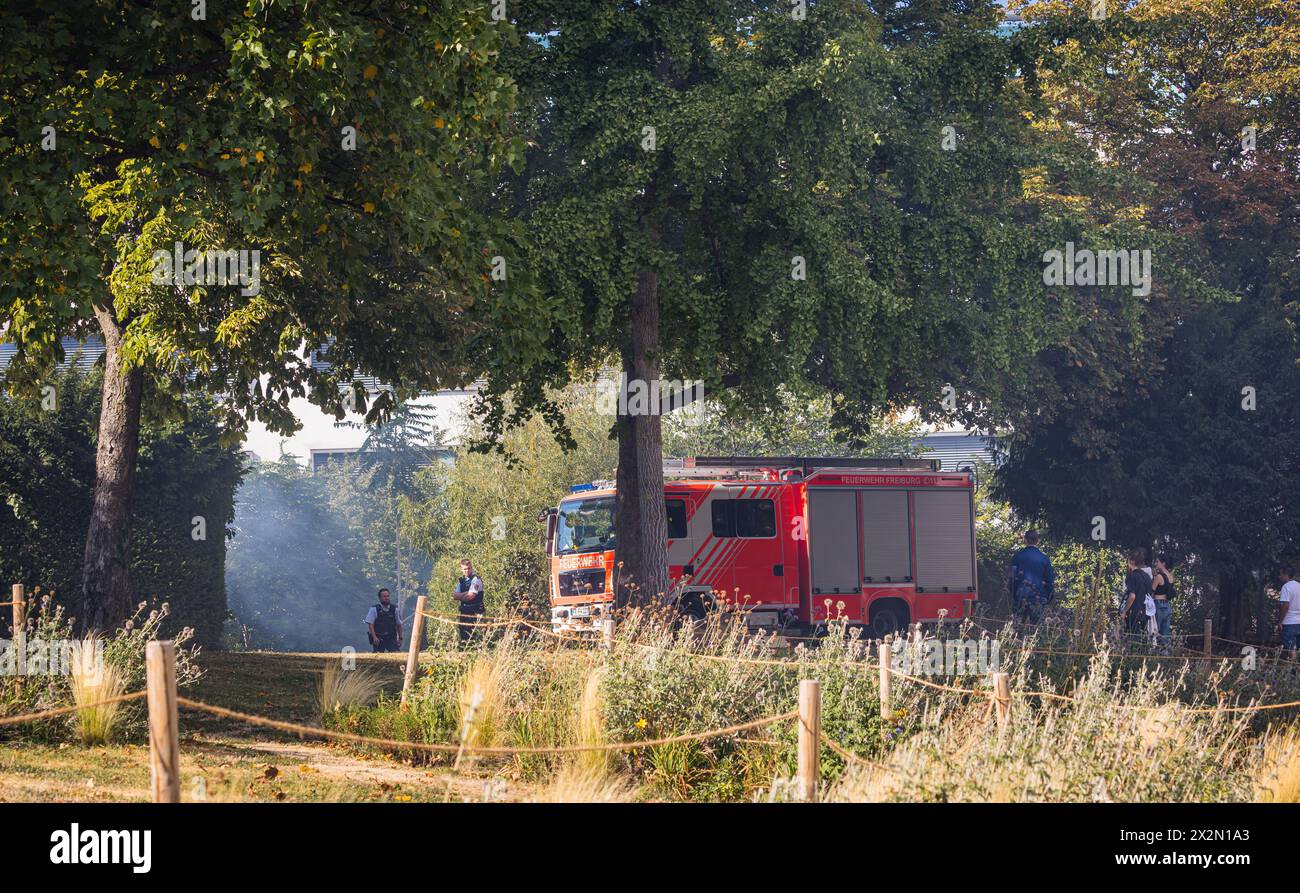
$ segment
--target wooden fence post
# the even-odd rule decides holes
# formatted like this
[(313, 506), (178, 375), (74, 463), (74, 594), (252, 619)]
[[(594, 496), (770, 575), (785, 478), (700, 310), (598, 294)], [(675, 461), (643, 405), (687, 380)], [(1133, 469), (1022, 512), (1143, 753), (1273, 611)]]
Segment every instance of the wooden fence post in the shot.
[(167, 641), (150, 641), (146, 648), (147, 698), (149, 725), (152, 803), (180, 803), (180, 776), (174, 642)]
[(414, 683), (418, 668), (418, 658), (423, 646), (423, 639), (425, 611), (428, 596), (419, 596), (416, 601), (408, 650), (408, 655), (400, 704), (400, 709), (407, 709), (409, 691)]
[(16, 668), (15, 685), (18, 692), (22, 692), (24, 684), (24, 676), (26, 672), (26, 628), (25, 605), (25, 592), (23, 584), (16, 583), (12, 585), (12, 646), (16, 660)]
[(805, 679), (800, 682), (799, 694), (798, 767), (801, 798), (806, 802), (816, 802), (818, 790), (820, 736), (821, 732), (821, 705), (819, 681)]
[(992, 674), (994, 690), (994, 700), (999, 727), (1004, 731), (1010, 721), (1011, 701), (1009, 678), (1009, 674), (1005, 672), (996, 672)]
[(887, 640), (881, 642), (878, 647), (880, 702), (880, 717), (887, 722), (892, 720), (891, 698), (892, 692), (892, 681), (890, 668), (891, 654), (890, 644)]
[(606, 651), (612, 651), (614, 644), (614, 634), (615, 626), (613, 617), (605, 617), (602, 621), (602, 640), (603, 646)]
[(1204, 622), (1203, 641), (1203, 652), (1204, 656), (1208, 657), (1212, 656), (1212, 637), (1213, 622), (1211, 618), (1207, 618)]

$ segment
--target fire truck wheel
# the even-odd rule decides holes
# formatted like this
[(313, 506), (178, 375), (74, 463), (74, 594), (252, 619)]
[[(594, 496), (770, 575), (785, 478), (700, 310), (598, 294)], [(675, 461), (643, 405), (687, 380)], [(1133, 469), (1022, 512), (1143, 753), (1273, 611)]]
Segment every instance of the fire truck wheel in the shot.
[(905, 605), (886, 602), (872, 606), (870, 613), (870, 625), (872, 633), (876, 638), (882, 638), (887, 635), (896, 633), (906, 626), (908, 618), (908, 613)]

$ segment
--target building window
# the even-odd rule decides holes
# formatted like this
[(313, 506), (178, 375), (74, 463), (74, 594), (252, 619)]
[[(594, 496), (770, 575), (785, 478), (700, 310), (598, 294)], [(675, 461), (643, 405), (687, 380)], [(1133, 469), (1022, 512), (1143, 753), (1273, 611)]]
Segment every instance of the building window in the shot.
[(340, 448), (336, 449), (312, 449), (310, 454), (311, 460), (311, 468), (313, 472), (320, 469), (329, 464), (343, 462), (355, 456), (358, 451), (358, 448)]

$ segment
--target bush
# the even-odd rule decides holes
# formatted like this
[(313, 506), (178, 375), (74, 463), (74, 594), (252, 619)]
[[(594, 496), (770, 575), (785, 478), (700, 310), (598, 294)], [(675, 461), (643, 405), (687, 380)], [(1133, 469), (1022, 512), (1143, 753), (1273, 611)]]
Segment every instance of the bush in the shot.
[[(146, 681), (146, 644), (159, 638), (168, 625), (169, 604), (152, 609), (142, 601), (131, 618), (113, 635), (100, 641), (105, 669), (102, 682), (97, 683), (83, 671), (89, 669), (83, 661), (88, 640), (75, 640), (72, 624), (62, 606), (47, 596), (40, 598), (36, 612), (27, 618), (28, 649), (54, 656), (65, 644), (68, 648), (55, 658), (74, 672), (45, 672), (45, 668), (31, 668), (21, 681), (9, 675), (0, 677), (0, 715), (17, 715), (88, 703), (112, 695), (111, 688), (127, 693), (143, 690)], [(138, 738), (146, 727), (147, 715), (142, 699), (94, 714), (92, 709), (38, 721), (22, 727), (0, 728), (0, 737), (7, 733), (42, 740), (61, 740), (98, 723), (99, 731), (89, 736), (106, 740), (113, 735)], [(196, 661), (200, 646), (190, 644), (195, 633), (185, 626), (167, 636), (176, 646), (176, 686), (189, 686), (203, 675)], [(96, 687), (102, 688), (97, 697), (90, 697)]]
[(1094, 658), (1071, 692), (1074, 702), (1017, 697), (1012, 700), (1014, 720), (1003, 733), (982, 699), (950, 704), (947, 710), (930, 711), (909, 738), (886, 756), (883, 768), (852, 766), (828, 797), (832, 801), (1021, 802), (1214, 802), (1250, 800), (1258, 767), (1258, 750), (1244, 733), (1251, 723), (1248, 716), (1223, 712), (1193, 713), (1178, 698), (1182, 675), (1145, 667), (1132, 672), (1116, 667), (1105, 653)]
[[(372, 707), (348, 707), (327, 721), (334, 728), (403, 740), (459, 744), (467, 728), (496, 747), (548, 747), (611, 742), (643, 742), (729, 727), (795, 710), (801, 678), (820, 681), (824, 735), (876, 768), (846, 760), (825, 742), (820, 749), (821, 777), (831, 800), (1242, 800), (1256, 796), (1285, 797), (1300, 769), (1279, 773), (1264, 764), (1265, 743), (1286, 756), (1297, 749), (1269, 732), (1280, 724), (1293, 723), (1299, 713), (1226, 713), (1217, 705), (1300, 700), (1295, 665), (1262, 658), (1256, 666), (1113, 653), (1105, 639), (1085, 643), (1056, 629), (1024, 633), (1008, 624), (995, 632), (999, 665), (1012, 679), (1014, 723), (1001, 738), (983, 676), (935, 679), (959, 690), (939, 690), (896, 676), (891, 717), (880, 716), (878, 667), (857, 631), (833, 622), (826, 637), (790, 648), (764, 635), (745, 634), (735, 616), (723, 611), (697, 627), (678, 628), (653, 612), (632, 611), (620, 623), (613, 651), (573, 646), (548, 637), (527, 640), (504, 634), (463, 651), (434, 651), (405, 713), (389, 698)], [(458, 770), (468, 772), (476, 759), (516, 780), (551, 781), (578, 773), (597, 791), (613, 776), (635, 784), (637, 798), (743, 801), (789, 798), (796, 769), (797, 726), (791, 719), (705, 739), (593, 754), (518, 754), (508, 757), (466, 756)], [(942, 627), (941, 635), (979, 636), (970, 624)], [(469, 725), (466, 694), (483, 693)], [(411, 752), (413, 758), (451, 764), (454, 758)], [(1068, 694), (1073, 702), (1028, 695), (1029, 691)]]

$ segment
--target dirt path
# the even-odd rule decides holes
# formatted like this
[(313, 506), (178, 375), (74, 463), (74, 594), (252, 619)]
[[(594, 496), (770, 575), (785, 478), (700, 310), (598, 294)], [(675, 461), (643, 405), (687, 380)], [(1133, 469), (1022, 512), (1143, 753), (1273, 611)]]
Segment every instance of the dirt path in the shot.
[[(385, 754), (369, 755), (355, 753), (347, 748), (318, 743), (201, 736), (181, 739), (181, 800), (217, 802), (317, 801), (338, 802), (430, 802), (528, 799), (534, 788), (488, 774), (455, 773), (447, 766), (414, 766)], [(8, 742), (0, 750), (0, 802), (145, 802), (149, 795), (148, 749), (139, 744), (92, 747)]]

